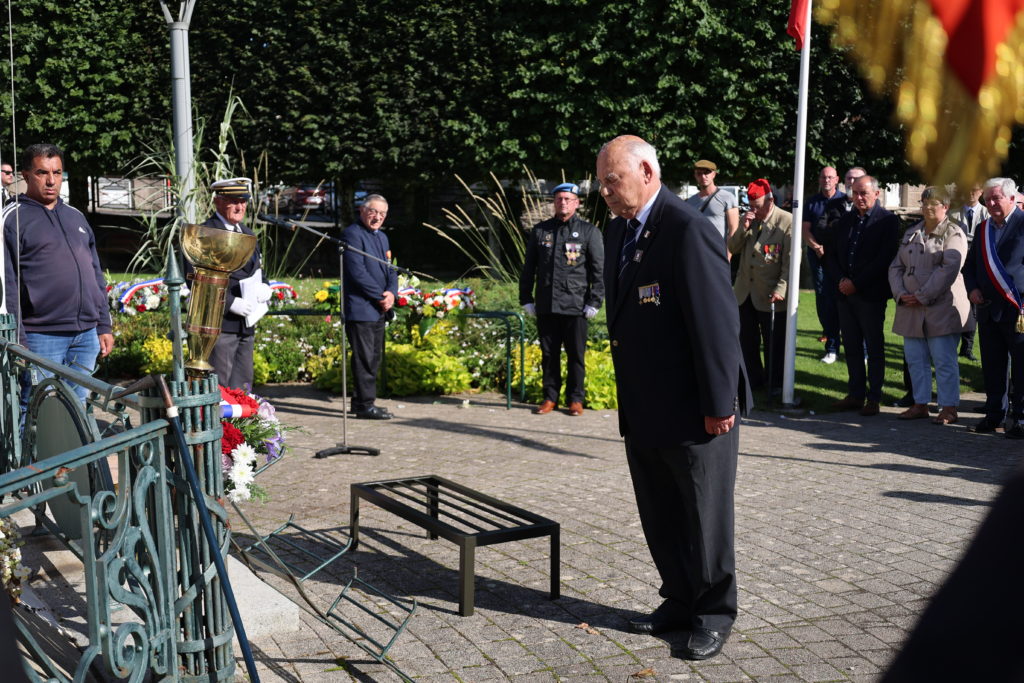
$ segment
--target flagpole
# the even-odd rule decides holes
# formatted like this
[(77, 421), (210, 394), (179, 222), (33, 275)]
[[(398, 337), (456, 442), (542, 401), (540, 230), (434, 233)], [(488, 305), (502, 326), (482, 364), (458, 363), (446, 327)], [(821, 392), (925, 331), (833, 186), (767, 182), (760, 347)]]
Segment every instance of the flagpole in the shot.
[(787, 294), (787, 317), (782, 401), (784, 406), (791, 407), (795, 405), (794, 398), (797, 319), (801, 265), (803, 249), (802, 240), (805, 153), (806, 147), (806, 127), (811, 35), (811, 10), (812, 0), (808, 0), (804, 20), (804, 33), (801, 51), (794, 180), (793, 185), (793, 222), (791, 232), (791, 255)]

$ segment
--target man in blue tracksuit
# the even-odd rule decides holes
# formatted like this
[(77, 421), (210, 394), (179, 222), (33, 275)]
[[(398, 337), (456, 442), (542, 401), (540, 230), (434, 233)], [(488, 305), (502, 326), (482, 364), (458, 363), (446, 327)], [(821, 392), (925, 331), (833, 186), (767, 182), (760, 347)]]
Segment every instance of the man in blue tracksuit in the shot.
[(381, 228), (387, 215), (388, 204), (382, 195), (370, 194), (361, 207), (359, 219), (344, 230), (343, 239), (346, 245), (354, 249), (343, 251), (344, 278), (343, 282), (345, 327), (348, 340), (352, 348), (352, 364), (354, 387), (351, 408), (356, 417), (367, 419), (389, 419), (393, 416), (385, 408), (375, 405), (376, 393), (376, 377), (382, 353), (386, 317), (394, 306), (397, 294), (397, 277), (394, 270), (384, 263), (368, 258), (354, 250), (359, 250), (386, 262), (390, 260), (389, 243)]
[[(19, 341), (30, 350), (48, 359), (87, 373), (94, 371), (97, 356), (106, 357), (114, 345), (104, 276), (98, 258), (93, 230), (82, 213), (65, 203), (60, 196), (64, 167), (62, 150), (51, 144), (34, 144), (25, 149), (21, 157), (21, 173), (26, 185), (26, 192), (3, 208), (4, 245), (6, 252), (4, 271), (4, 302), (8, 313), (15, 315), (19, 322)], [(36, 368), (32, 378), (23, 380), (22, 407), (27, 405), (29, 388), (50, 373)], [(76, 393), (84, 399), (88, 392), (84, 387), (75, 386)]]

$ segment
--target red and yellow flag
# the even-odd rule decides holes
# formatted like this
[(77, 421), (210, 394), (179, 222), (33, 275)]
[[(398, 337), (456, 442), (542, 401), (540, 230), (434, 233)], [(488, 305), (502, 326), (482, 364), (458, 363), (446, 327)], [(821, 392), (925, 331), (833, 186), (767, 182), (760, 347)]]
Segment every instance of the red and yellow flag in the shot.
[(906, 156), (933, 185), (954, 181), (962, 188), (997, 174), (1006, 157), (1013, 124), (1024, 123), (1024, 0), (823, 0), (816, 10), (816, 20), (835, 26), (834, 41), (848, 48), (875, 92), (890, 94), (895, 98), (897, 119), (906, 127)]

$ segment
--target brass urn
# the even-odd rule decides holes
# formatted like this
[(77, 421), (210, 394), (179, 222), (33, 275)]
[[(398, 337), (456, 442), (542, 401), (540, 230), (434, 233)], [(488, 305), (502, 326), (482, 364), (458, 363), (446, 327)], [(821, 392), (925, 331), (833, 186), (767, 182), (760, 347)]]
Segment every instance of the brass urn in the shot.
[(181, 243), (182, 251), (194, 267), (189, 306), (186, 322), (188, 357), (185, 363), (185, 369), (190, 376), (206, 376), (214, 370), (208, 361), (220, 332), (224, 311), (225, 294), (230, 274), (248, 261), (257, 245), (256, 237), (248, 234), (188, 223), (181, 232)]

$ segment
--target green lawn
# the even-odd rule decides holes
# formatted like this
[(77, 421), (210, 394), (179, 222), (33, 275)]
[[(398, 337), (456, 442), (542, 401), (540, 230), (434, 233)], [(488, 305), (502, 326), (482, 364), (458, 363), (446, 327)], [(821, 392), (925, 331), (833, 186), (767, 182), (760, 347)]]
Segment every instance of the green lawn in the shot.
[[(815, 410), (827, 409), (831, 403), (843, 397), (846, 393), (847, 373), (844, 353), (840, 353), (839, 359), (835, 364), (827, 365), (820, 362), (823, 352), (823, 344), (817, 341), (821, 331), (816, 314), (814, 291), (800, 291), (798, 314), (797, 343), (795, 366), (795, 397), (801, 400), (800, 407)], [(883, 390), (883, 405), (891, 405), (905, 393), (902, 374), (903, 338), (891, 332), (896, 303), (889, 303), (885, 327), (886, 335), (886, 375)], [(961, 392), (981, 391), (982, 383), (980, 363), (961, 359)], [(767, 396), (760, 392), (755, 398), (755, 404), (760, 407), (768, 406)], [(975, 355), (979, 351), (976, 344)]]

